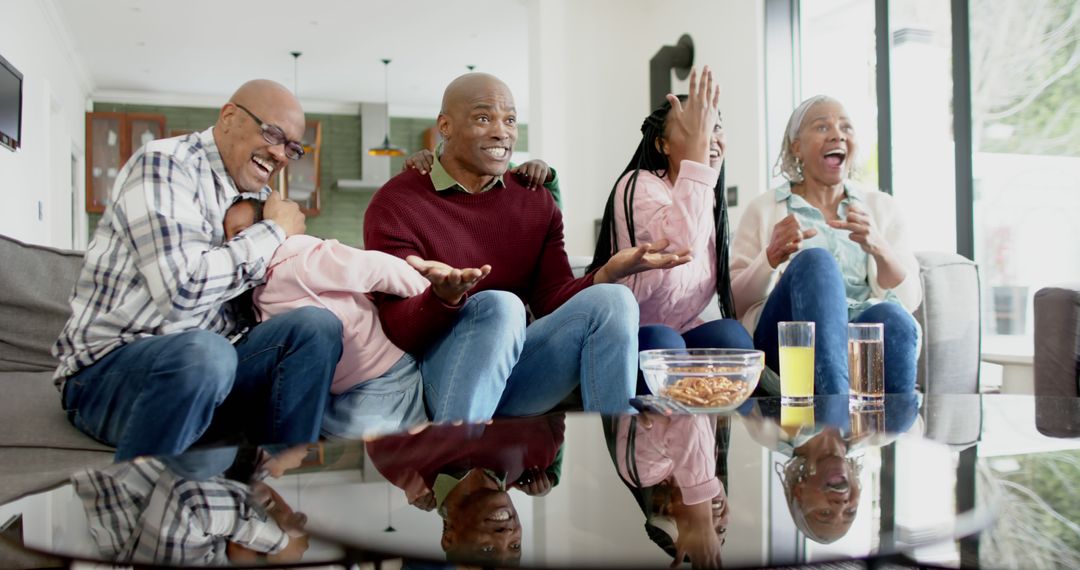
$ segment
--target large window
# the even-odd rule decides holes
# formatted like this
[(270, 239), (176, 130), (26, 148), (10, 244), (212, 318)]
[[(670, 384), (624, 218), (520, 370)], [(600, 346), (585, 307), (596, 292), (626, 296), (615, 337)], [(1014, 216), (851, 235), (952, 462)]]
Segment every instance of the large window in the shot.
[(856, 129), (857, 150), (855, 179), (871, 187), (879, 187), (877, 161), (878, 149), (876, 81), (875, 35), (874, 31), (875, 17), (873, 0), (815, 0), (801, 3), (801, 100), (818, 94), (830, 95), (843, 103)]
[(1080, 205), (1080, 21), (1080, 3), (1073, 0), (970, 0), (970, 10), (975, 256), (980, 268), (983, 287), (984, 352), (1030, 355), (1033, 344), (1031, 299), (1039, 288), (1055, 283), (1080, 280), (1080, 241), (1076, 229)]
[(949, 3), (938, 0), (893, 0), (888, 3), (889, 10), (891, 85), (891, 118), (893, 177), (894, 194), (902, 208), (910, 226), (919, 228), (908, 236), (915, 251), (956, 251), (955, 162), (952, 101), (951, 17)]
[[(860, 152), (858, 180), (893, 192), (912, 227), (912, 246), (917, 250), (955, 251), (973, 258), (979, 266), (982, 285), (983, 354), (1029, 356), (1033, 353), (1032, 298), (1037, 289), (1053, 284), (1080, 281), (1080, 241), (1074, 228), (1080, 208), (1080, 23), (1080, 1), (1061, 0), (769, 0), (770, 15), (779, 3), (790, 2), (790, 14), (795, 14), (792, 83), (794, 101), (819, 93), (831, 94), (845, 103), (857, 129)], [(791, 111), (767, 108), (770, 119)], [(773, 139), (778, 135), (770, 132), (770, 160), (775, 160)], [(770, 90), (770, 103), (785, 100)], [(784, 128), (770, 120), (772, 131)]]

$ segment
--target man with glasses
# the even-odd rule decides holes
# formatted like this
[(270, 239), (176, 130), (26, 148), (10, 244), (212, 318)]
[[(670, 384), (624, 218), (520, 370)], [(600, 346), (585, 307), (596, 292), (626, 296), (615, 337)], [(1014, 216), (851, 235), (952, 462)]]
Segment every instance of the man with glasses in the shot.
[[(303, 156), (304, 113), (296, 97), (281, 85), (267, 80), (254, 80), (242, 85), (222, 108), (215, 126), (183, 137), (152, 141), (134, 153), (116, 179), (108, 205), (91, 242), (71, 300), (72, 314), (52, 351), (60, 362), (54, 377), (70, 421), (89, 436), (117, 448), (117, 461), (144, 455), (178, 454), (194, 444), (234, 440), (242, 435), (257, 443), (298, 443), (316, 440), (332, 376), (341, 352), (341, 322), (324, 308), (301, 308), (249, 329), (240, 328), (235, 298), (264, 281), (268, 261), (286, 237), (306, 231), (300, 207), (266, 188), (269, 181), (288, 161)], [(264, 219), (226, 241), (222, 222), (227, 208), (243, 196), (265, 200)]]

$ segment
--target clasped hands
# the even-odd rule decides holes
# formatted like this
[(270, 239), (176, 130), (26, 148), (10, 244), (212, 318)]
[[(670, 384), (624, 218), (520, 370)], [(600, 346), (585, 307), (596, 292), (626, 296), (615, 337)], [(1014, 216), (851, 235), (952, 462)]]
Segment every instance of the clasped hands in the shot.
[[(854, 204), (849, 204), (846, 220), (830, 220), (826, 222), (829, 227), (850, 232), (849, 239), (859, 244), (862, 250), (876, 258), (886, 256), (890, 250), (889, 244), (881, 235), (869, 214)], [(774, 226), (770, 242), (766, 249), (766, 255), (770, 266), (774, 269), (789, 259), (794, 253), (800, 249), (803, 241), (817, 235), (818, 231), (811, 228), (803, 230), (794, 214), (790, 214)]]

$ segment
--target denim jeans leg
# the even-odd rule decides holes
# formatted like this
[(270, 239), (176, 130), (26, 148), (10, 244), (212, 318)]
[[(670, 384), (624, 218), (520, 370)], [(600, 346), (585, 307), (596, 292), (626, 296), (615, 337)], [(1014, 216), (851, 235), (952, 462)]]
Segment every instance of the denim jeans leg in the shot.
[(847, 363), (847, 334), (848, 312), (843, 276), (835, 259), (828, 251), (820, 248), (810, 248), (800, 252), (793, 258), (766, 302), (754, 333), (754, 345), (765, 352), (767, 366), (780, 373), (778, 362), (779, 357), (777, 323), (781, 321), (815, 321), (815, 393), (820, 394), (846, 394), (849, 390)]
[(508, 378), (521, 353), (525, 338), (525, 308), (520, 298), (510, 292), (490, 290), (471, 295), (459, 312), (456, 323), (451, 330), (425, 353), (419, 362), (424, 384), (424, 398), (433, 421), (442, 422), (455, 420), (482, 421), (492, 417), (501, 398)]
[[(662, 349), (687, 349), (686, 340), (674, 329), (665, 325), (653, 324), (640, 326), (638, 334), (639, 346), (639, 351)], [(636, 374), (636, 394), (652, 394), (639, 368)]]
[(227, 437), (243, 432), (251, 442), (259, 444), (299, 444), (317, 440), (332, 378), (342, 351), (342, 323), (333, 313), (323, 308), (303, 307), (277, 316), (254, 327), (236, 346), (238, 361), (235, 385), (216, 415), (208, 437)]
[(865, 310), (854, 319), (854, 323), (884, 323), (884, 335), (885, 391), (889, 393), (906, 393), (915, 391), (918, 338), (918, 326), (914, 318), (902, 305), (892, 302), (881, 302)]
[(558, 404), (580, 384), (584, 409), (612, 414), (633, 412), (628, 400), (633, 396), (636, 381), (638, 348), (639, 310), (633, 294), (624, 285), (598, 284), (587, 288), (576, 294), (555, 311), (531, 323), (526, 332), (523, 352), (511, 374), (496, 414), (502, 416), (527, 416), (545, 413)]
[(79, 429), (97, 440), (116, 447), (116, 460), (121, 461), (144, 455), (176, 455), (187, 449), (207, 430), (218, 406), (225, 400), (233, 385), (237, 362), (236, 352), (225, 338), (209, 331), (196, 330), (140, 339), (111, 352), (94, 364), (68, 379), (65, 386), (64, 403), (71, 421)]
[(739, 321), (732, 319), (717, 319), (702, 324), (688, 331), (682, 335), (688, 348), (717, 348), (750, 349), (754, 348), (753, 340)]
[(427, 415), (424, 402), (420, 369), (411, 355), (405, 354), (388, 370), (378, 377), (366, 380), (353, 386), (343, 393), (330, 395), (322, 422), (322, 435), (328, 438), (360, 438), (403, 430), (427, 422)]

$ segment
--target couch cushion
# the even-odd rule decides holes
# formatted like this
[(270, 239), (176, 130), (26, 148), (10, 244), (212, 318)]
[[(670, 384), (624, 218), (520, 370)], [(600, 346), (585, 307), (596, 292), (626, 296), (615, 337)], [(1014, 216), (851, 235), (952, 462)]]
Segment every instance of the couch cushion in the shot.
[(54, 371), (57, 364), (50, 351), (70, 315), (69, 299), (82, 265), (83, 253), (26, 244), (14, 239), (0, 235), (0, 303), (0, 371), (27, 370)]
[(923, 331), (922, 345), (918, 366), (918, 382), (925, 393), (973, 394), (978, 392), (978, 383), (980, 352), (980, 318), (979, 281), (977, 267), (973, 262), (955, 253), (921, 251), (916, 253), (923, 290), (923, 301), (914, 314)]
[(0, 401), (0, 447), (35, 447), (97, 451), (111, 451), (111, 449), (85, 435), (72, 426), (61, 407), (60, 395), (51, 381), (51, 372), (0, 372), (0, 383), (4, 388), (4, 394)]

